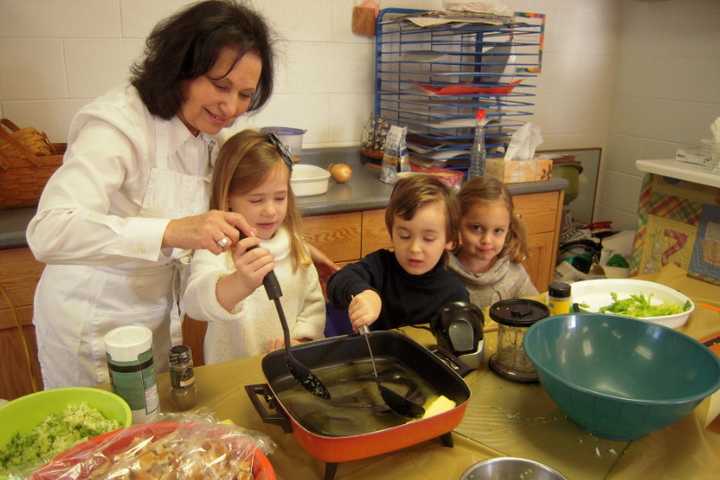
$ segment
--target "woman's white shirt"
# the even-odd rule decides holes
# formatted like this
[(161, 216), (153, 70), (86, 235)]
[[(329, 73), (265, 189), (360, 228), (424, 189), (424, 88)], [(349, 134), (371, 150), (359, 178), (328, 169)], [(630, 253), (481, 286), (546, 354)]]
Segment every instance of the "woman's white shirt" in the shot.
[[(192, 318), (209, 322), (205, 340), (205, 361), (209, 364), (264, 353), (270, 340), (282, 338), (282, 329), (274, 304), (268, 297), (262, 286), (236, 305), (232, 312), (227, 311), (217, 300), (216, 285), (219, 279), (234, 272), (235, 268), (229, 252), (216, 256), (203, 250), (194, 253), (191, 265), (191, 274), (182, 302), (183, 310)], [(293, 272), (289, 233), (282, 227), (272, 239), (261, 242), (260, 246), (270, 251), (275, 261), (275, 272), (283, 293), (281, 300), (288, 322), (292, 338), (322, 338), (325, 324), (325, 303), (315, 265), (301, 266)]]
[(148, 111), (134, 87), (129, 86), (113, 90), (82, 109), (74, 118), (68, 136), (69, 149), (65, 155), (63, 164), (51, 178), (41, 197), (37, 213), (28, 226), (27, 240), (38, 261), (52, 264), (119, 265), (127, 261), (169, 262), (171, 251), (161, 249), (162, 240), (169, 218), (150, 218), (139, 215), (153, 166), (157, 140), (157, 122), (165, 122), (168, 135), (168, 169), (184, 174), (209, 177), (214, 159), (210, 154), (213, 140), (202, 134), (195, 138), (176, 116), (167, 121), (154, 116)]

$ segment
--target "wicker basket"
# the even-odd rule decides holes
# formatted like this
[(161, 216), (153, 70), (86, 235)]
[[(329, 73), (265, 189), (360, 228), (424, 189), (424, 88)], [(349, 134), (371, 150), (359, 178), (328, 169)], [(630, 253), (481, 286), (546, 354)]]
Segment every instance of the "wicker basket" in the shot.
[(67, 144), (50, 143), (44, 133), (31, 128), (19, 129), (11, 120), (3, 119), (0, 122), (0, 209), (30, 207), (37, 205), (39, 198), (48, 179), (61, 164)]

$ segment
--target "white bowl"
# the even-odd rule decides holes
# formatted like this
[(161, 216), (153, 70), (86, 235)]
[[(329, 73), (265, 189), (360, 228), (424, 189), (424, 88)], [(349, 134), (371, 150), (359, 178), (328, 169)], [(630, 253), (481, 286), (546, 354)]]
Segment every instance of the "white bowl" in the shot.
[[(633, 317), (646, 321), (663, 325), (672, 328), (678, 328), (685, 324), (688, 318), (695, 308), (694, 302), (683, 294), (669, 287), (655, 282), (632, 279), (597, 279), (576, 282), (571, 285), (572, 302), (578, 304), (584, 304), (588, 307), (580, 307), (582, 311), (600, 312), (600, 308), (613, 303), (611, 292), (617, 293), (619, 299), (627, 298), (632, 294), (638, 294), (651, 295), (651, 304), (659, 304), (664, 302), (684, 305), (689, 302), (690, 308), (683, 312), (672, 315), (648, 317)], [(604, 314), (612, 314), (610, 311)]]
[(318, 166), (302, 164), (295, 164), (292, 169), (291, 182), (292, 189), (295, 196), (299, 197), (324, 194), (328, 190), (330, 174), (329, 171)]

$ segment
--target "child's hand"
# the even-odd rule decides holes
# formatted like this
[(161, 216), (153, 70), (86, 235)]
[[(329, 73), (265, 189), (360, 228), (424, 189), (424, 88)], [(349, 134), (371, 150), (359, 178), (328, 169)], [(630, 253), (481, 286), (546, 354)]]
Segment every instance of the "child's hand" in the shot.
[[(280, 337), (269, 341), (266, 347), (266, 352), (270, 352), (284, 348), (284, 338)], [(297, 345), (303, 343), (303, 341), (298, 339), (291, 339), (291, 346)]]
[(266, 275), (274, 269), (274, 259), (270, 252), (263, 248), (258, 247), (261, 240), (253, 236), (240, 240), (233, 249), (233, 260), (237, 271), (233, 274), (239, 279), (245, 289), (251, 292), (258, 288), (261, 284)]
[(348, 308), (348, 312), (349, 318), (352, 324), (353, 330), (357, 330), (360, 326), (372, 324), (378, 317), (381, 311), (382, 303), (380, 296), (374, 290), (366, 290), (354, 296)]

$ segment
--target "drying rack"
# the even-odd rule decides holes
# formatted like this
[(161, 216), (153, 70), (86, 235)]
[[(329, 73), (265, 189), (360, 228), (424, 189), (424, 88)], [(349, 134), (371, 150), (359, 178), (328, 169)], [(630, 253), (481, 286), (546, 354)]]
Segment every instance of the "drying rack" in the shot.
[(483, 107), (490, 122), (486, 127), (486, 146), (489, 157), (501, 157), (512, 133), (532, 116), (537, 78), (541, 71), (545, 14), (518, 12), (511, 18), (484, 18), (474, 15), (453, 16), (450, 23), (431, 26), (418, 26), (409, 19), (419, 17), (424, 20), (449, 20), (443, 13), (416, 9), (387, 8), (380, 11), (376, 27), (374, 112), (391, 123), (408, 127), (408, 146), (414, 159), (422, 163), (467, 171), (475, 126), (474, 120), (476, 111)]

